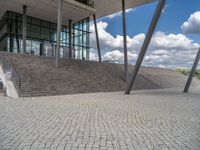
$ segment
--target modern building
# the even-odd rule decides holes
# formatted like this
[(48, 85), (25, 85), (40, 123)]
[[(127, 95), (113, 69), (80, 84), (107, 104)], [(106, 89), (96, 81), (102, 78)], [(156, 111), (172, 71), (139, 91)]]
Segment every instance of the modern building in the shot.
[[(151, 2), (156, 1), (156, 0), (5, 0), (0, 0), (0, 51), (4, 51), (17, 53), (37, 55), (40, 56), (55, 57), (55, 66), (58, 67), (59, 57), (64, 58), (85, 60), (89, 60), (90, 44), (90, 21), (94, 21), (94, 24), (96, 36), (96, 42), (99, 61), (101, 64), (101, 46), (99, 40), (97, 23), (96, 19), (122, 11), (122, 16), (124, 44), (124, 79), (130, 82), (125, 94), (129, 94), (139, 70), (157, 24), (166, 0), (158, 0), (158, 4), (142, 47), (135, 65), (132, 78), (129, 77), (128, 68), (127, 43), (126, 20), (125, 10), (131, 8)], [(199, 60), (200, 54), (198, 54), (192, 72), (194, 72)], [(187, 86), (189, 87), (191, 80), (190, 78)]]
[[(34, 16), (27, 16), (27, 20), (26, 43), (26, 47), (25, 54), (32, 54), (42, 56), (47, 56), (52, 57), (55, 55), (56, 43), (57, 26), (55, 22), (53, 22), (33, 17)], [(23, 53), (23, 14), (7, 10), (3, 15), (0, 25), (0, 50), (5, 51), (19, 53)], [(73, 24), (71, 33), (72, 49), (73, 53), (72, 58), (79, 59), (89, 59), (89, 17), (81, 20)], [(63, 25), (62, 28), (60, 46), (61, 44), (60, 53), (60, 57), (69, 57), (69, 30), (67, 25)]]
[[(63, 57), (78, 59), (89, 60), (89, 54), (90, 48), (89, 41), (90, 31), (89, 27), (90, 20), (93, 20), (92, 15), (94, 19), (118, 12), (122, 10), (122, 0), (65, 0), (11, 0), (7, 1), (3, 0), (0, 0), (0, 17), (1, 18), (0, 25), (0, 50), (10, 52), (30, 54), (54, 57), (56, 52), (57, 38), (57, 32), (58, 27), (57, 24), (59, 20), (58, 12), (59, 8), (59, 1), (60, 1), (61, 5), (61, 9), (60, 10), (61, 14), (61, 18), (60, 23), (62, 22), (59, 53), (58, 56)], [(130, 8), (147, 3), (154, 0), (126, 0), (126, 9)], [(98, 42), (98, 49), (100, 49), (100, 46)]]

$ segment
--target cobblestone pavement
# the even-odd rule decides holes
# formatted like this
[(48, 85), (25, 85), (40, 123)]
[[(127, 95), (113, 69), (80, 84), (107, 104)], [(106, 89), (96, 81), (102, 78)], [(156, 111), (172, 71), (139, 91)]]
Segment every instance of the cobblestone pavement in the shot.
[(114, 150), (112, 149), (121, 150), (132, 149), (141, 150), (154, 149), (159, 150), (176, 149), (185, 150), (189, 149), (194, 150), (200, 150), (200, 89), (188, 94), (184, 94), (175, 90), (138, 91), (129, 96), (119, 93), (106, 93), (62, 96), (56, 97), (30, 98), (18, 99), (0, 98), (0, 150), (21, 149), (27, 150), (32, 149), (73, 150), (79, 149), (80, 150)]

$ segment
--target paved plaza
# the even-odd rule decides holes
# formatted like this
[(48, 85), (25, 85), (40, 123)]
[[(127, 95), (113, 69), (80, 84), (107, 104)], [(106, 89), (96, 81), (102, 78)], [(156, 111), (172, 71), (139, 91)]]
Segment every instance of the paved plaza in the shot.
[(200, 150), (200, 89), (193, 89), (191, 93), (187, 94), (183, 94), (179, 89), (171, 89), (167, 90), (137, 91), (128, 96), (123, 94), (123, 92), (73, 95), (50, 97), (15, 99), (0, 97), (0, 150), (13, 150), (18, 149), (31, 150), (49, 150), (47, 149), (56, 150), (86, 150), (135, 150), (146, 150), (150, 149), (161, 150)]

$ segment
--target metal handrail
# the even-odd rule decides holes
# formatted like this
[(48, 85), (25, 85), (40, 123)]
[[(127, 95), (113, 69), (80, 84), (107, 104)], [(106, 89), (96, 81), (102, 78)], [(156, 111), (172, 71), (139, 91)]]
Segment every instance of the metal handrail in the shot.
[(10, 71), (12, 75), (11, 78), (11, 80), (16, 84), (14, 84), (17, 89), (21, 89), (21, 80), (12, 63), (9, 58), (5, 58), (2, 53), (1, 51), (0, 56), (0, 61), (2, 65), (3, 71), (5, 72)]

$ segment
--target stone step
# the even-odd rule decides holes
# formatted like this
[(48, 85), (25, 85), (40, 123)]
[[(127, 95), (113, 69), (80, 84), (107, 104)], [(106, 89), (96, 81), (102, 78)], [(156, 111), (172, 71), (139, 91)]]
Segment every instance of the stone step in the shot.
[[(127, 88), (127, 83), (123, 79), (124, 72), (123, 65), (117, 64), (100, 63), (96, 62), (75, 60), (59, 59), (59, 67), (55, 69), (55, 62), (54, 58), (41, 57), (37, 56), (16, 54), (12, 53), (0, 52), (4, 54), (4, 57), (9, 58), (13, 65), (21, 80), (20, 89), (18, 89), (19, 94), (26, 97), (33, 96), (41, 96), (65, 94), (81, 93), (102, 92), (106, 92), (123, 91)], [(135, 83), (133, 87), (134, 90), (147, 89), (170, 88), (179, 87), (183, 87), (187, 78), (173, 70), (168, 69), (154, 68), (141, 67)], [(200, 86), (200, 82), (194, 79), (193, 86)], [(130, 74), (133, 70), (134, 66), (130, 65), (129, 70)]]

